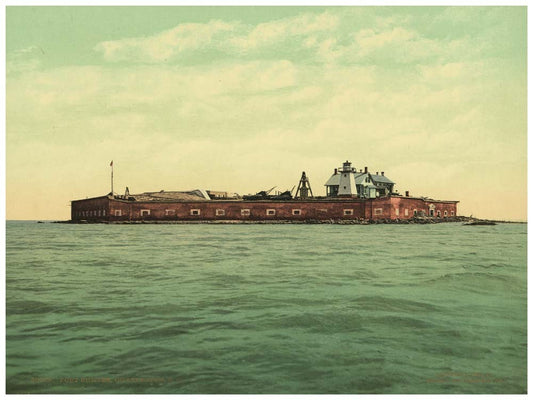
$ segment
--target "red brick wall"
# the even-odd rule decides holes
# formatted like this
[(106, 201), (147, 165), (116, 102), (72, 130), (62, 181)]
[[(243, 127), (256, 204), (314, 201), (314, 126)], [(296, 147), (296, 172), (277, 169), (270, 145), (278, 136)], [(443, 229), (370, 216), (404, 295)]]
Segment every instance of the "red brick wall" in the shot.
[[(456, 203), (425, 200), (418, 198), (413, 198), (396, 196), (379, 199), (367, 200), (357, 199), (271, 202), (267, 201), (209, 201), (162, 203), (158, 202), (131, 202), (115, 199), (111, 200), (106, 197), (75, 201), (72, 202), (72, 220), (109, 220), (113, 221), (142, 220), (282, 220), (305, 220), (314, 219), (318, 220), (339, 219), (408, 219), (413, 218), (415, 209), (419, 215), (430, 215), (430, 205), (434, 206), (434, 217), (445, 217), (445, 211), (448, 217), (457, 215)], [(224, 215), (216, 215), (216, 209), (224, 210)], [(198, 215), (190, 214), (193, 209), (200, 210)], [(275, 210), (275, 215), (269, 215), (266, 210)], [(300, 210), (300, 215), (294, 214), (292, 210)], [(242, 212), (249, 209), (249, 214)]]
[(106, 197), (101, 197), (97, 198), (94, 198), (82, 200), (72, 201), (71, 206), (71, 220), (87, 220), (87, 221), (107, 219), (109, 215), (109, 199)]
[(434, 206), (434, 217), (438, 217), (440, 212), (440, 218), (456, 216), (457, 214), (457, 203), (444, 201), (426, 200), (418, 198), (414, 198), (397, 196), (389, 198), (372, 200), (373, 215), (374, 219), (380, 219), (379, 215), (376, 214), (375, 210), (382, 207), (383, 213), (383, 218), (394, 219), (409, 219), (414, 217), (414, 213), (416, 210), (418, 216), (430, 216), (430, 207)]
[[(130, 203), (113, 200), (110, 206), (111, 220), (128, 220), (131, 212), (131, 220), (162, 220), (272, 220), (289, 219), (299, 220), (314, 219), (350, 219), (364, 217), (364, 202), (356, 200), (335, 202), (328, 201), (324, 202), (319, 201), (303, 202), (279, 202), (257, 201), (205, 201), (177, 203), (155, 203), (151, 202), (135, 203)], [(115, 210), (121, 210), (123, 216), (119, 217), (115, 216)], [(225, 211), (224, 215), (216, 215), (217, 209)], [(141, 216), (142, 210), (149, 210), (149, 215)], [(275, 210), (275, 215), (268, 215), (266, 210)], [(199, 215), (191, 215), (193, 209), (199, 210)], [(300, 210), (300, 215), (294, 214), (292, 210)], [(249, 210), (249, 214), (243, 213), (243, 210)], [(344, 210), (348, 210), (346, 216)]]

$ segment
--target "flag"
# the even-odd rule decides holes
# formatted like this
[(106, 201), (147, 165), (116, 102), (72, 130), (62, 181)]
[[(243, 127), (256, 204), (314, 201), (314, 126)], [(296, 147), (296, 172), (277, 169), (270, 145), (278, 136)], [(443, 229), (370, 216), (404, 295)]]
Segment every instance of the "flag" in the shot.
[(112, 168), (113, 164), (113, 161), (111, 161), (110, 165)]

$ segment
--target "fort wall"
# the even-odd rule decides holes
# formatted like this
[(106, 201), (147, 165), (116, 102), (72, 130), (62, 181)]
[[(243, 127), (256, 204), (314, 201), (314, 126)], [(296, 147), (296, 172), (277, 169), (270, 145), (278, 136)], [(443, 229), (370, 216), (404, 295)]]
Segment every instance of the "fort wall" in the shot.
[(393, 219), (410, 219), (414, 217), (427, 216), (443, 218), (457, 216), (457, 201), (442, 201), (401, 196), (393, 196), (375, 199), (357, 199), (353, 198), (341, 199), (273, 201), (260, 200), (256, 201), (228, 200), (159, 202), (151, 201), (130, 201), (103, 196), (103, 197), (72, 201), (71, 221), (156, 221), (160, 220), (173, 221), (230, 220), (266, 221), (271, 220), (292, 220), (296, 221), (315, 220), (338, 220), (363, 219), (368, 220)]

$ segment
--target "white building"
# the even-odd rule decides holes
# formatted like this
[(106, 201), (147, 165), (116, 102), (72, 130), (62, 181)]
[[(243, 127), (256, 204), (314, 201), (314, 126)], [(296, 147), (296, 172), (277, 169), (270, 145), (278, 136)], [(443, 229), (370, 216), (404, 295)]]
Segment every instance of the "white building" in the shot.
[(361, 169), (358, 173), (351, 165), (350, 161), (346, 161), (341, 168), (335, 169), (334, 173), (325, 184), (326, 188), (326, 196), (331, 197), (342, 196), (364, 198), (373, 198), (387, 196), (393, 192), (394, 183), (384, 175), (384, 172), (378, 173), (374, 175), (369, 173), (366, 166), (364, 172)]

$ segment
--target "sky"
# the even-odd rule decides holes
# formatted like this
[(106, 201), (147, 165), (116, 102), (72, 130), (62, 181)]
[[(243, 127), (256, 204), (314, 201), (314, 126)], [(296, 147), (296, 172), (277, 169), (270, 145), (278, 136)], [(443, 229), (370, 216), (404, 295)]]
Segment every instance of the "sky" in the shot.
[(385, 172), (399, 192), (445, 200), (459, 200), (458, 214), (482, 218), (527, 220), (527, 7), (256, 7), (156, 7), (8, 6), (6, 10), (6, 219), (61, 220), (70, 219), (70, 201), (110, 193), (110, 163), (113, 159), (115, 192), (122, 194), (128, 185), (131, 193), (165, 190), (209, 189), (249, 194), (277, 186), (277, 190), (291, 190), (305, 170), (315, 195), (325, 195), (324, 184), (336, 168), (349, 159), (357, 169)]

